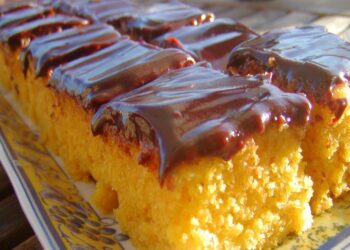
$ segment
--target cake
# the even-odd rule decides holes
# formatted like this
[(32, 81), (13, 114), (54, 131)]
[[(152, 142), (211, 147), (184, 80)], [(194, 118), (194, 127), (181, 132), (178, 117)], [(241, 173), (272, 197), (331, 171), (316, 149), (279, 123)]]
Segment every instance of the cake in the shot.
[(198, 25), (214, 20), (214, 14), (180, 2), (160, 3), (152, 4), (148, 6), (140, 6), (136, 7), (132, 2), (123, 0), (102, 0), (98, 1), (86, 0), (76, 0), (72, 1), (62, 0), (54, 0), (54, 7), (59, 11), (65, 13), (74, 14), (92, 20), (99, 22), (105, 22), (114, 26), (119, 32), (128, 34), (132, 39), (150, 41), (156, 37), (170, 31), (186, 26)]
[[(309, 120), (311, 107), (304, 94), (286, 92), (273, 85), (267, 74), (251, 77), (225, 74), (212, 68), (209, 62), (197, 62), (187, 51), (174, 48), (161, 48), (142, 41), (134, 41), (96, 20), (78, 14), (61, 11), (37, 3), (20, 8), (16, 5), (4, 8), (0, 20), (0, 34), (21, 34), (2, 37), (0, 49), (0, 83), (13, 94), (25, 112), (39, 128), (42, 140), (49, 149), (62, 158), (65, 168), (78, 180), (93, 179), (97, 184), (93, 199), (98, 207), (105, 212), (113, 210), (123, 231), (128, 234), (138, 249), (207, 249), (225, 248), (258, 249), (275, 247), (290, 234), (299, 234), (311, 226), (312, 218), (309, 204), (312, 194), (312, 180), (305, 172), (301, 146)], [(137, 22), (127, 21), (128, 32), (133, 39), (142, 38), (153, 40), (164, 32), (207, 21), (205, 12), (167, 4), (162, 7), (165, 11), (173, 9), (176, 18), (164, 23), (167, 28), (157, 25), (144, 29), (137, 29)], [(42, 33), (40, 27), (51, 27), (47, 22), (61, 15), (76, 19), (71, 25), (58, 24)], [(154, 16), (147, 14), (145, 20), (138, 16), (133, 19), (148, 23)], [(182, 11), (192, 14), (179, 18)]]
[(53, 7), (60, 12), (72, 15), (76, 15), (87, 19), (94, 22), (100, 22), (109, 24), (119, 30), (119, 32), (124, 33), (127, 31), (127, 24), (129, 20), (133, 20), (138, 14), (140, 10), (133, 2), (125, 0), (102, 0), (98, 1), (84, 0), (74, 0), (70, 1), (64, 0), (53, 0)]
[(264, 73), (268, 72), (272, 74), (272, 83), (287, 92), (305, 93), (312, 104), (311, 119), (302, 145), (304, 158), (307, 163), (306, 173), (312, 177), (314, 184), (314, 194), (311, 202), (314, 213), (318, 214), (331, 207), (335, 198), (339, 197), (349, 190), (350, 181), (349, 177), (350, 145), (349, 141), (350, 135), (350, 112), (348, 107), (349, 97), (350, 44), (335, 35), (328, 32), (321, 26), (304, 26), (291, 29), (268, 32), (260, 37), (243, 43), (235, 48), (230, 55), (228, 70), (234, 74), (251, 75)]
[(228, 56), (232, 49), (244, 41), (255, 38), (257, 34), (244, 25), (231, 19), (215, 19), (214, 21), (205, 23), (197, 26), (185, 26), (173, 31), (165, 33), (165, 34), (156, 38), (152, 43), (164, 48), (173, 47), (182, 49), (190, 53), (195, 57), (197, 61), (207, 61), (211, 63), (214, 68), (224, 71), (226, 71), (228, 60)]
[(215, 19), (214, 14), (180, 2), (153, 4), (143, 7), (136, 7), (133, 3), (122, 0), (115, 1), (107, 0), (94, 1), (88, 0), (77, 0), (73, 1), (59, 0), (55, 0), (54, 5), (57, 10), (66, 14), (73, 14), (97, 22), (102, 22), (110, 24), (117, 29), (120, 33), (129, 35), (131, 39), (138, 40), (144, 40), (158, 46), (165, 48), (178, 48), (183, 50), (190, 54), (198, 61), (207, 61), (211, 63), (214, 68), (224, 71), (226, 70), (228, 56), (232, 48), (245, 41), (256, 37), (258, 34), (246, 26), (236, 21), (229, 19)]
[(168, 3), (156, 3), (152, 5), (147, 7), (135, 18), (128, 23), (127, 28), (127, 33), (134, 37), (138, 39), (142, 39), (149, 42), (155, 38), (167, 32), (175, 30), (184, 26), (194, 26), (199, 25), (203, 23), (213, 21), (214, 19), (214, 14), (189, 5), (178, 2)]
[[(109, 25), (101, 24), (91, 24), (93, 25), (88, 25), (78, 28), (75, 27), (58, 32), (51, 35), (38, 38), (31, 42), (26, 48), (21, 51), (20, 58), (23, 72), (26, 73), (28, 66), (28, 60), (33, 59), (33, 67), (35, 70), (35, 76), (47, 75), (47, 73), (51, 73), (52, 69), (59, 65), (62, 61), (78, 59), (78, 58), (89, 55), (106, 47), (108, 47), (125, 38), (123, 37)], [(50, 25), (52, 24), (46, 19), (41, 20), (45, 25), (41, 25), (39, 29), (42, 30), (43, 26)], [(29, 30), (23, 29), (27, 32)]]
[[(2, 9), (0, 24), (1, 29), (0, 33), (0, 37), (2, 53), (1, 52), (2, 61), (5, 61), (7, 65), (17, 65), (17, 61), (20, 56), (21, 49), (27, 47), (32, 39), (61, 30), (65, 28), (81, 26), (89, 24), (87, 20), (71, 16), (67, 16), (61, 15), (53, 16), (53, 9), (37, 5), (36, 3), (23, 5), (21, 8), (14, 4)], [(11, 83), (13, 76), (9, 71), (4, 71), (2, 74), (2, 83), (4, 84)], [(5, 87), (12, 88), (18, 96), (19, 94), (16, 82), (12, 84)], [(51, 25), (46, 25), (47, 22)], [(42, 21), (43, 18), (46, 21)]]
[[(103, 105), (94, 116), (92, 122), (92, 131), (119, 155), (119, 167), (113, 164), (114, 157), (110, 158), (111, 165), (104, 169), (96, 167), (93, 176), (98, 179), (120, 173), (129, 177), (124, 181), (115, 181), (111, 177), (109, 183), (115, 189), (129, 189), (124, 193), (118, 192), (119, 205), (115, 213), (125, 231), (141, 241), (136, 243), (136, 247), (158, 249), (197, 249), (236, 248), (249, 249), (270, 248), (277, 245), (289, 232), (299, 233), (308, 228), (312, 219), (308, 201), (312, 194), (310, 178), (304, 175), (299, 146), (301, 136), (302, 124), (306, 124), (309, 105), (305, 97), (300, 95), (289, 95), (263, 80), (238, 77), (230, 77), (212, 69), (196, 64), (196, 65), (171, 72), (142, 87), (138, 88)], [(126, 147), (130, 153), (126, 155), (122, 149)]]

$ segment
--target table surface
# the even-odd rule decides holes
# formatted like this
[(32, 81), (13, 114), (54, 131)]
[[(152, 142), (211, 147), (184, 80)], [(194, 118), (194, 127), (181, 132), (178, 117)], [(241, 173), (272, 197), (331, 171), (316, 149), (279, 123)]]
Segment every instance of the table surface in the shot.
[[(281, 28), (305, 24), (316, 24), (326, 26), (330, 32), (337, 34), (346, 40), (350, 41), (350, 4), (349, 0), (320, 0), (316, 1), (310, 0), (247, 0), (218, 0), (214, 1), (204, 0), (189, 0), (185, 1), (211, 11), (215, 13), (217, 17), (226, 17), (238, 20), (260, 33), (277, 28)], [(29, 249), (34, 250), (42, 248), (34, 233), (24, 215), (2, 166), (0, 166), (0, 243), (1, 249)], [(142, 3), (153, 1), (143, 0)]]

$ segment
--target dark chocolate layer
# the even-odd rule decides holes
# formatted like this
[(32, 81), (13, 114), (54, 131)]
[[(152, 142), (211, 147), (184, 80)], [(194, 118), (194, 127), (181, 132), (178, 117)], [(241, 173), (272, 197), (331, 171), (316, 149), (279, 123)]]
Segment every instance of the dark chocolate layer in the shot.
[(0, 29), (8, 28), (16, 26), (30, 21), (46, 17), (54, 14), (53, 8), (34, 5), (29, 8), (19, 9), (16, 11), (10, 12), (7, 14), (0, 16)]
[(0, 41), (7, 43), (12, 49), (16, 49), (20, 47), (25, 47), (29, 44), (31, 40), (37, 37), (60, 31), (67, 28), (84, 25), (88, 24), (88, 21), (80, 18), (62, 15), (55, 15), (48, 17), (26, 22), (0, 31)]
[(64, 13), (68, 13), (77, 15), (88, 19), (97, 22), (101, 22), (108, 23), (114, 26), (119, 30), (123, 31), (126, 24), (128, 20), (132, 19), (140, 12), (140, 8), (137, 8), (133, 2), (125, 0), (97, 0), (99, 1), (91, 0), (75, 0), (71, 1), (65, 0), (54, 0), (54, 7)]
[(0, 16), (2, 16), (6, 14), (20, 10), (31, 8), (38, 5), (36, 1), (28, 1), (24, 0), (22, 1), (17, 1), (9, 2), (1, 6), (0, 7)]
[(230, 59), (228, 66), (231, 72), (245, 74), (252, 74), (268, 71), (273, 73), (273, 83), (286, 91), (306, 93), (311, 102), (327, 105), (333, 111), (336, 119), (340, 117), (348, 104), (346, 99), (335, 99), (333, 96), (333, 91), (336, 86), (340, 84), (348, 84), (350, 69), (350, 44), (337, 36), (328, 32), (322, 26), (306, 26), (291, 29), (271, 32), (267, 33), (262, 36), (252, 40), (245, 42), (233, 50)]
[(173, 47), (180, 48), (193, 54), (194, 54), (196, 59), (209, 61), (213, 66), (215, 68), (224, 71), (226, 70), (228, 60), (228, 56), (232, 49), (244, 41), (254, 38), (258, 35), (252, 31), (247, 27), (230, 19), (216, 19), (215, 21), (206, 23), (196, 26), (185, 26), (177, 30), (167, 33), (153, 41), (152, 43), (156, 44), (162, 47)]
[(45, 6), (49, 7), (52, 3), (52, 0), (16, 0), (12, 1), (5, 1), (5, 4), (1, 5), (0, 8), (0, 17), (6, 14), (20, 10), (32, 8), (36, 6)]
[(162, 3), (154, 4), (149, 7), (139, 14), (135, 20), (131, 20), (128, 25), (128, 34), (138, 39), (142, 39), (146, 41), (151, 41), (156, 37), (170, 31), (175, 30), (183, 26), (188, 25), (199, 25), (206, 22), (214, 20), (214, 14), (202, 10), (182, 3), (176, 3)]
[(175, 49), (161, 49), (146, 44), (142, 44), (125, 39), (92, 55), (79, 59), (61, 66), (55, 69), (49, 83), (57, 89), (65, 91), (74, 96), (81, 102), (83, 107), (93, 109), (119, 95), (138, 87), (151, 81), (170, 70), (185, 67), (194, 63), (194, 59), (183, 51)]
[(271, 124), (286, 125), (305, 125), (309, 117), (310, 105), (305, 96), (300, 94), (285, 93), (274, 86), (267, 80), (234, 76), (230, 77), (215, 70), (197, 64), (193, 66), (171, 72), (102, 106), (95, 115), (92, 122), (92, 129), (95, 134), (100, 134), (113, 128), (120, 132), (127, 140), (138, 141), (141, 145), (142, 151), (140, 158), (142, 163), (149, 158), (147, 152), (155, 152), (154, 148), (159, 149), (159, 173), (161, 178), (172, 167), (183, 161), (194, 159), (198, 156), (218, 156), (227, 160), (235, 153), (243, 147), (247, 139), (254, 134), (263, 133)]
[(62, 63), (66, 63), (81, 57), (86, 56), (115, 43), (121, 39), (121, 35), (110, 26), (103, 24), (96, 24), (83, 27), (73, 28), (60, 32), (36, 39), (29, 46), (26, 50), (22, 52), (21, 57), (25, 72), (28, 64), (28, 57), (30, 54), (33, 61), (33, 63), (36, 76), (45, 74), (47, 70)]

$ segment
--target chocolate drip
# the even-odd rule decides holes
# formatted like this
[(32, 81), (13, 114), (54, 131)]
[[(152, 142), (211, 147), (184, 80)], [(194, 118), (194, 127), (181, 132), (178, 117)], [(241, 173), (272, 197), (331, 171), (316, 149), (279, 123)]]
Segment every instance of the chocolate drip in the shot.
[(126, 39), (119, 42), (94, 54), (63, 65), (55, 69), (49, 83), (59, 90), (63, 90), (76, 97), (82, 104), (83, 108), (93, 108), (93, 109), (119, 95), (138, 87), (151, 81), (170, 70), (184, 67), (194, 63), (194, 59), (186, 53), (176, 49), (167, 49), (161, 50), (150, 45), (137, 43)]
[(119, 30), (124, 31), (127, 23), (127, 22), (135, 17), (140, 11), (135, 4), (129, 1), (123, 0), (101, 0), (97, 1), (91, 0), (76, 0), (72, 1), (62, 0), (56, 0), (54, 6), (55, 8), (65, 13), (69, 13), (77, 15), (88, 19), (97, 22), (102, 22), (107, 23), (112, 25)]
[(300, 94), (285, 93), (265, 80), (260, 79), (234, 76), (230, 77), (215, 70), (197, 64), (193, 66), (171, 72), (148, 84), (115, 99), (100, 108), (93, 118), (92, 127), (94, 134), (100, 134), (113, 128), (128, 140), (139, 141), (142, 149), (154, 147), (159, 150), (159, 174), (162, 179), (167, 171), (183, 161), (194, 159), (201, 156), (218, 156), (227, 160), (242, 148), (247, 140), (254, 134), (262, 133), (272, 124), (283, 125), (287, 124), (304, 126), (308, 120), (310, 109), (310, 105), (305, 96)]
[(202, 24), (198, 26), (185, 26), (172, 32), (169, 32), (153, 41), (152, 43), (156, 44), (162, 47), (174, 47), (182, 49), (194, 55), (197, 60), (206, 60), (212, 63), (213, 67), (220, 70), (225, 71), (227, 66), (228, 56), (232, 49), (244, 41), (257, 37), (257, 34), (244, 25), (229, 19), (216, 19), (215, 21)]
[(28, 48), (21, 53), (21, 59), (24, 71), (26, 71), (28, 63), (28, 57), (30, 54), (33, 61), (36, 76), (45, 74), (48, 69), (63, 63), (66, 63), (78, 58), (91, 54), (101, 49), (116, 43), (122, 36), (110, 26), (103, 24), (96, 24), (83, 27), (73, 28), (47, 36), (39, 38), (32, 42)]
[(98, 1), (80, 0), (69, 1), (65, 0), (58, 0), (54, 3), (55, 8), (65, 13), (73, 13), (80, 16), (88, 18), (95, 21), (106, 22), (112, 25), (122, 33), (130, 35), (133, 38), (140, 40), (150, 41), (154, 38), (165, 33), (179, 28), (186, 25), (196, 25), (213, 20), (215, 18), (213, 14), (185, 4), (176, 2), (168, 3), (162, 3), (154, 4), (146, 8), (141, 8), (126, 0), (119, 0), (115, 1), (111, 0), (102, 0)]
[(6, 29), (0, 30), (0, 40), (9, 44), (12, 49), (16, 49), (20, 47), (26, 47), (32, 39), (45, 35), (56, 32), (60, 31), (60, 30), (76, 26), (80, 26), (88, 24), (88, 21), (80, 18), (61, 15), (57, 15), (49, 17), (31, 21), (17, 26)]
[(50, 7), (36, 6), (32, 6), (34, 7), (21, 9), (17, 11), (11, 12), (0, 17), (0, 29), (8, 28), (20, 25), (21, 24), (34, 20), (46, 17), (54, 14), (53, 9), (49, 8)]
[(175, 30), (183, 26), (188, 25), (197, 25), (214, 20), (214, 14), (210, 13), (194, 7), (185, 4), (179, 3), (159, 3), (153, 5), (148, 8), (135, 19), (130, 21), (128, 25), (128, 33), (133, 37), (147, 41), (151, 41), (156, 37), (170, 31)]
[(267, 33), (260, 37), (243, 43), (232, 51), (228, 66), (231, 72), (238, 72), (242, 74), (252, 74), (268, 71), (273, 73), (273, 83), (278, 86), (287, 91), (296, 92), (302, 92), (306, 94), (311, 102), (327, 105), (334, 114), (336, 120), (340, 118), (348, 104), (347, 99), (335, 99), (333, 92), (336, 86), (343, 84), (347, 85), (349, 80), (350, 60), (350, 44), (333, 34), (327, 32), (323, 27), (317, 26), (305, 26), (292, 29), (278, 31)]
[(31, 8), (38, 5), (36, 2), (32, 1), (14, 1), (16, 2), (11, 2), (7, 3), (4, 5), (0, 6), (0, 16), (2, 16), (6, 14), (20, 10)]

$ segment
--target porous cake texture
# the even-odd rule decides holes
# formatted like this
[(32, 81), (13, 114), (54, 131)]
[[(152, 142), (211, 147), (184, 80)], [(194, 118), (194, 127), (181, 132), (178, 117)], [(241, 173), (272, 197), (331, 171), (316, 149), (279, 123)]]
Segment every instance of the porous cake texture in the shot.
[(302, 144), (303, 156), (307, 164), (306, 173), (312, 177), (314, 184), (314, 194), (311, 202), (314, 213), (318, 214), (333, 206), (333, 200), (348, 191), (350, 182), (349, 176), (350, 172), (349, 166), (350, 158), (350, 127), (349, 94), (350, 44), (335, 35), (328, 32), (322, 26), (306, 26), (297, 28), (269, 32), (258, 38), (243, 43), (234, 49), (230, 57), (230, 62), (228, 66), (229, 71), (234, 74), (251, 75), (265, 73), (272, 73), (272, 83), (284, 90), (290, 92), (305, 93), (312, 104), (311, 117), (306, 134)]

